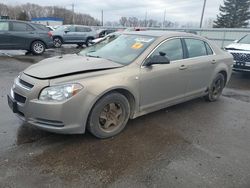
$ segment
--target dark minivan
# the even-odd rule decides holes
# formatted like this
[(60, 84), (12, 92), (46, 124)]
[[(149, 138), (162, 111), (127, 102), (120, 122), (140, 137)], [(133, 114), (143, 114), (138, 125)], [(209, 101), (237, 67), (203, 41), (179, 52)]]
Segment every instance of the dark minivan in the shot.
[(17, 50), (26, 50), (34, 54), (34, 55), (38, 55), (42, 54), (45, 50), (46, 48), (50, 48), (53, 47), (53, 42), (51, 33), (46, 29), (39, 24), (35, 24), (28, 22), (12, 20), (0, 20), (0, 49)]

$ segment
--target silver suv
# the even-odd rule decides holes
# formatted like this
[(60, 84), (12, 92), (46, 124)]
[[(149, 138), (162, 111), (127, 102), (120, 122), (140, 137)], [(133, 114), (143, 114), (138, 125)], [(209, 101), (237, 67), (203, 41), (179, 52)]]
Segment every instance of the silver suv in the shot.
[(78, 46), (82, 46), (84, 43), (87, 47), (89, 45), (92, 40), (96, 38), (97, 34), (95, 30), (92, 28), (87, 26), (77, 25), (63, 25), (59, 27), (54, 31), (51, 31), (53, 37), (54, 45), (54, 46), (58, 48), (61, 47), (62, 44), (77, 44)]

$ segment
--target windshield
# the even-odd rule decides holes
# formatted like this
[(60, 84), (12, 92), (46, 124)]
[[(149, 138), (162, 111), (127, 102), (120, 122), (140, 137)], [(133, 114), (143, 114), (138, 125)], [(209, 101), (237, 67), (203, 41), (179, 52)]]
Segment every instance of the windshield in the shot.
[(245, 36), (238, 41), (238, 43), (246, 44), (250, 44), (250, 35), (247, 35)]
[(119, 36), (121, 35), (118, 33), (113, 33), (115, 34), (110, 34), (106, 36), (106, 37), (102, 39), (98, 42), (94, 44), (93, 45), (86, 48), (82, 50), (79, 54), (80, 55), (85, 55), (90, 52), (94, 52), (101, 48), (107, 44), (114, 40)]
[(107, 59), (121, 64), (125, 65), (129, 64), (139, 56), (155, 39), (154, 37), (149, 36), (129, 35), (125, 35), (125, 34), (120, 36), (111, 42), (98, 49), (95, 51), (87, 53), (86, 55), (91, 57), (95, 57)]

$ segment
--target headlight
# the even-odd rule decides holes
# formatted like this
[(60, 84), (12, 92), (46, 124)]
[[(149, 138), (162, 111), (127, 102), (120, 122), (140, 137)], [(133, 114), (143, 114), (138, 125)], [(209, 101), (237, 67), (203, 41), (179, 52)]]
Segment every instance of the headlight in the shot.
[(40, 92), (39, 100), (46, 101), (59, 101), (57, 102), (63, 101), (70, 98), (78, 93), (83, 87), (82, 85), (78, 84), (67, 84), (63, 85), (60, 85), (48, 87), (42, 90), (41, 94)]

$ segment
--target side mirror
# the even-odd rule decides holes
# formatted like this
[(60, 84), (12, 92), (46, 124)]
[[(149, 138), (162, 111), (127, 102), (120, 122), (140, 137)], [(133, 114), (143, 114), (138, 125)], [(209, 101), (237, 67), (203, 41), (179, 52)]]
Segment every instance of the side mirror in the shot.
[(239, 40), (234, 40), (234, 43), (238, 43)]
[(155, 55), (153, 56), (147, 60), (146, 66), (150, 66), (156, 64), (170, 64), (170, 61), (168, 57), (160, 55)]
[(70, 31), (68, 30), (63, 31), (66, 33), (67, 33)]

